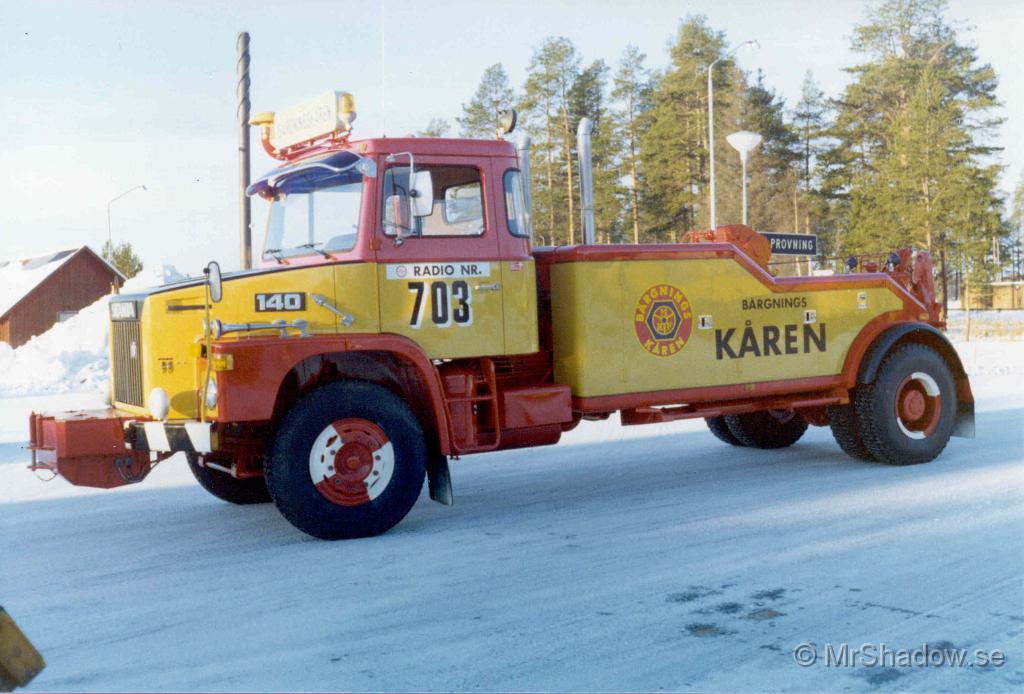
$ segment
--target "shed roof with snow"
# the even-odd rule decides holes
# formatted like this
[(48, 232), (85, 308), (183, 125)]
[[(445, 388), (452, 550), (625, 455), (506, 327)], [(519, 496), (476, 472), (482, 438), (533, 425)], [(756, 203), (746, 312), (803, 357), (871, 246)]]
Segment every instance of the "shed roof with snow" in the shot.
[(0, 260), (0, 339), (16, 347), (35, 335), (43, 332), (63, 317), (74, 313), (110, 292), (111, 284), (123, 285), (125, 276), (86, 245), (78, 248), (66, 249), (31, 258), (11, 260)]

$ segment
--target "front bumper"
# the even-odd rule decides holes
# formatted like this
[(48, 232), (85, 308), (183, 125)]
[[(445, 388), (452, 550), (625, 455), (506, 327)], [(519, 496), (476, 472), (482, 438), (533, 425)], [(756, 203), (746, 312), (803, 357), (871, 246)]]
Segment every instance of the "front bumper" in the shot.
[(58, 474), (74, 485), (107, 488), (141, 481), (157, 462), (177, 452), (209, 453), (213, 450), (212, 424), (190, 421), (168, 423), (140, 420), (138, 416), (121, 410), (109, 408), (104, 410), (73, 411), (54, 414), (32, 413), (30, 417), (30, 449), (32, 456), (30, 469)]
[(212, 452), (213, 448), (212, 424), (206, 422), (188, 421), (176, 422), (134, 421), (128, 423), (125, 429), (125, 439), (130, 448), (135, 451), (207, 453)]

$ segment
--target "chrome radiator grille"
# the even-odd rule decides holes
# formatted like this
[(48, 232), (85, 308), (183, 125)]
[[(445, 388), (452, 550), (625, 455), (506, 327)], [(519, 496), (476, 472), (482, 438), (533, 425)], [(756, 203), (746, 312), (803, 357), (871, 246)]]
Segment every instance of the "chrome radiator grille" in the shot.
[(111, 325), (112, 357), (112, 372), (114, 387), (114, 397), (116, 401), (138, 406), (144, 406), (143, 394), (140, 325), (139, 321), (113, 321)]

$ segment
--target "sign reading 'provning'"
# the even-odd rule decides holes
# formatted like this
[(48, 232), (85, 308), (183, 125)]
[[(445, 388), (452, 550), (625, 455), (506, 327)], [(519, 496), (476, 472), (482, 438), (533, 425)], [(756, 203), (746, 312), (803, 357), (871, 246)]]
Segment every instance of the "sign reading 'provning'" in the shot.
[(789, 256), (816, 256), (818, 252), (818, 236), (812, 233), (776, 233), (769, 231), (760, 232), (771, 244), (771, 251), (774, 255)]
[(770, 241), (772, 253), (778, 255), (807, 255), (814, 256), (818, 255), (817, 244), (817, 236), (810, 234), (795, 234), (759, 232)]

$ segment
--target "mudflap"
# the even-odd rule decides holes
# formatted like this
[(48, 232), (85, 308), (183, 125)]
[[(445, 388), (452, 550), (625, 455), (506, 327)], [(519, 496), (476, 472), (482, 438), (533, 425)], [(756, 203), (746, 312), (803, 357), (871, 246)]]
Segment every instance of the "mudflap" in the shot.
[(447, 458), (443, 453), (436, 452), (428, 456), (427, 466), (428, 486), (430, 498), (439, 503), (446, 506), (451, 506), (454, 502), (453, 490)]
[(74, 485), (103, 488), (111, 488), (142, 481), (161, 457), (154, 460), (149, 451), (134, 451), (128, 448), (125, 441), (125, 423), (140, 417), (113, 409), (106, 410), (74, 411), (57, 414), (32, 413), (30, 417), (30, 446), (32, 458), (29, 468), (35, 471), (46, 471), (58, 474)]

